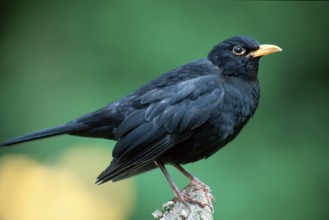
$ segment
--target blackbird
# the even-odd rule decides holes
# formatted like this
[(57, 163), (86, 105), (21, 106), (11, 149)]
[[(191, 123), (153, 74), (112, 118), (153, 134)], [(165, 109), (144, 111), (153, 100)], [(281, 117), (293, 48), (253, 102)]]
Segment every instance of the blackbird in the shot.
[(189, 63), (172, 70), (151, 81), (132, 93), (98, 110), (59, 126), (39, 131), (3, 142), (0, 146), (8, 146), (23, 142), (64, 134), (111, 139), (117, 141), (113, 151), (113, 159), (110, 164), (98, 177), (96, 183), (100, 184), (109, 181), (118, 181), (152, 169), (158, 167), (162, 170), (177, 197), (181, 198), (180, 193), (163, 164), (172, 164), (192, 181), (198, 181), (196, 177), (184, 169), (179, 165), (192, 162), (209, 157), (237, 136), (243, 127), (254, 113), (259, 103), (260, 89), (257, 77), (259, 61), (262, 56), (281, 51), (280, 47), (273, 45), (261, 45), (253, 38), (242, 36), (236, 36), (228, 39), (214, 46), (206, 58)]

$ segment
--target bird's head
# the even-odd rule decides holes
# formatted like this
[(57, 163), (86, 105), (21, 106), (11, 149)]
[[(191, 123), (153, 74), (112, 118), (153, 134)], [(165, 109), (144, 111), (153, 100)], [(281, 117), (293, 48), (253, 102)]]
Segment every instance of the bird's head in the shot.
[(242, 77), (248, 79), (256, 79), (258, 70), (259, 61), (260, 57), (278, 52), (283, 50), (277, 46), (268, 44), (260, 45), (258, 41), (252, 38), (243, 36), (236, 36), (228, 39), (216, 45), (209, 53), (208, 58), (210, 60), (222, 70), (222, 74), (228, 76), (235, 76)]

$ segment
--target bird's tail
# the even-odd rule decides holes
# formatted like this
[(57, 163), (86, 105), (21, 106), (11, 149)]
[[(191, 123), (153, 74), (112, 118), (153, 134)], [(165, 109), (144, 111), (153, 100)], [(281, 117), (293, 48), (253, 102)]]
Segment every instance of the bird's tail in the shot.
[(78, 125), (74, 123), (69, 123), (62, 125), (51, 128), (45, 129), (38, 131), (34, 132), (30, 134), (25, 135), (11, 139), (8, 140), (2, 143), (0, 143), (0, 147), (8, 146), (24, 142), (40, 139), (69, 133), (74, 132), (81, 129), (81, 124), (80, 126), (76, 126)]

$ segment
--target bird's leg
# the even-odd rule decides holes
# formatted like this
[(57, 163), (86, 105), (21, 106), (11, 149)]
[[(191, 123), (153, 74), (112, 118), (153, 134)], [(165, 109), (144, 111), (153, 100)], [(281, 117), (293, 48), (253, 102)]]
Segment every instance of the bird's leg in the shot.
[(191, 212), (191, 209), (188, 203), (188, 201), (191, 201), (191, 199), (187, 197), (184, 193), (180, 192), (180, 191), (176, 185), (173, 181), (167, 170), (161, 162), (154, 161), (155, 165), (158, 166), (165, 176), (170, 185), (173, 190), (174, 194), (175, 194), (176, 198), (177, 199), (182, 202), (187, 209)]
[(172, 188), (177, 199), (182, 202), (187, 209), (191, 211), (191, 207), (189, 206), (189, 202), (196, 203), (194, 204), (199, 204), (200, 206), (205, 207), (205, 204), (201, 203), (201, 202), (194, 199), (189, 198), (188, 195), (186, 195), (184, 191), (181, 192), (176, 185), (170, 176), (167, 170), (163, 164), (163, 163), (155, 161), (154, 160), (155, 165), (159, 167), (165, 176), (171, 187)]
[(167, 170), (164, 166), (163, 163), (162, 163), (155, 161), (154, 162), (156, 166), (158, 166), (165, 176), (170, 185), (173, 190), (174, 193), (176, 197), (183, 201), (184, 201), (184, 199), (175, 183), (173, 181)]
[(201, 181), (195, 176), (191, 173), (185, 169), (180, 165), (176, 163), (173, 163), (174, 167), (187, 177), (191, 182), (193, 184), (200, 185), (204, 187), (204, 188), (208, 188), (206, 184), (205, 184)]
[(207, 186), (190, 173), (177, 164), (174, 166), (178, 169), (186, 176), (190, 179), (192, 184), (201, 186), (204, 191), (205, 191), (208, 202), (208, 205), (203, 203), (199, 201), (189, 197), (185, 192), (185, 188), (183, 191), (180, 191), (172, 179), (168, 172), (163, 163), (155, 161), (154, 162), (156, 166), (158, 166), (165, 176), (171, 187), (177, 199), (181, 201), (189, 210), (190, 208), (188, 202), (192, 202), (193, 203), (198, 204), (203, 207), (207, 206), (211, 207), (209, 204), (211, 204), (211, 203), (209, 196), (208, 197), (209, 187)]
[[(197, 185), (201, 186), (205, 193), (206, 193), (207, 201), (208, 199), (208, 204), (211, 204), (211, 200), (213, 199), (213, 196), (209, 196), (209, 187), (201, 181), (195, 176), (191, 173), (185, 169), (180, 165), (176, 163), (172, 163), (177, 170), (178, 170), (190, 180), (192, 185)], [(205, 204), (200, 204), (203, 206), (205, 206)]]

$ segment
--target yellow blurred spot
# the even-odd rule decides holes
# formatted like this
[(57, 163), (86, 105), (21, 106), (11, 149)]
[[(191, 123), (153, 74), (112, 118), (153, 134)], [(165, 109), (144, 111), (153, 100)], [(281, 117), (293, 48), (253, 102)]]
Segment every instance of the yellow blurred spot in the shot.
[(25, 156), (9, 156), (3, 159), (0, 164), (0, 219), (5, 220), (109, 220), (113, 219), (117, 220), (129, 218), (134, 205), (136, 195), (133, 181), (124, 181), (114, 184), (110, 183), (99, 186), (94, 184), (95, 176), (107, 166), (110, 160), (110, 149), (106, 149), (98, 146), (82, 146), (69, 149), (58, 162), (57, 165), (52, 167), (41, 164)]

